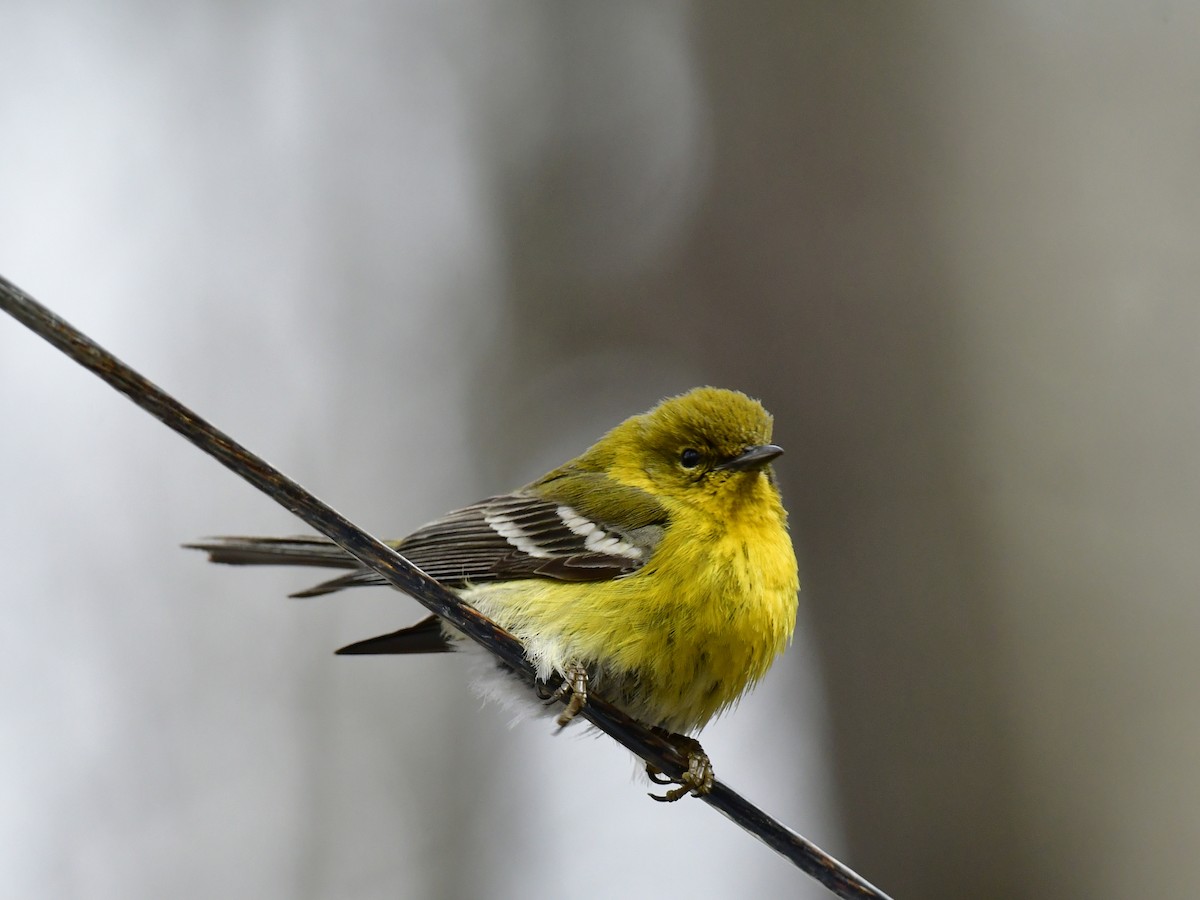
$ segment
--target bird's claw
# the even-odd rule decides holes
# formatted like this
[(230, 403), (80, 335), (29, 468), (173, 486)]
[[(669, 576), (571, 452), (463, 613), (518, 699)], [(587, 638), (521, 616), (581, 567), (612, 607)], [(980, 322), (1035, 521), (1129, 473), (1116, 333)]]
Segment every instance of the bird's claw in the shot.
[(586, 669), (579, 665), (572, 665), (566, 670), (562, 681), (555, 690), (547, 696), (543, 696), (546, 705), (551, 705), (561, 700), (569, 694), (570, 698), (564, 710), (556, 719), (557, 726), (561, 729), (570, 723), (585, 706), (587, 699), (588, 677)]
[(690, 794), (698, 797), (710, 793), (714, 783), (714, 773), (710, 759), (697, 740), (686, 736), (665, 733), (664, 737), (674, 745), (681, 755), (685, 755), (688, 762), (688, 769), (677, 778), (666, 775), (656, 766), (650, 763), (646, 763), (646, 774), (653, 783), (661, 785), (673, 784), (677, 786), (660, 795), (649, 793), (650, 797), (659, 802), (674, 802)]
[(677, 781), (666, 775), (653, 764), (646, 763), (646, 774), (650, 781), (656, 784), (661, 785), (677, 784)]

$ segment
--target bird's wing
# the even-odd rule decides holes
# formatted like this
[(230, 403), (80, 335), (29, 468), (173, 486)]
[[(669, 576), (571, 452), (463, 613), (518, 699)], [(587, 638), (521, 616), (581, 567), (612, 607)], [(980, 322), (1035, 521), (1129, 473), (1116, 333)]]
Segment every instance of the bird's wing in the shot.
[[(542, 481), (535, 488), (490, 498), (455, 511), (421, 528), (392, 546), (422, 570), (450, 588), (492, 581), (537, 577), (568, 581), (602, 581), (630, 574), (646, 563), (660, 540), (667, 521), (667, 510), (646, 492), (620, 484), (600, 474), (576, 474)], [(187, 546), (208, 551), (211, 561), (238, 564), (294, 564), (356, 568), (353, 572), (292, 595), (298, 597), (316, 596), (349, 587), (385, 583), (379, 575), (363, 567), (333, 544), (321, 538), (230, 538)]]

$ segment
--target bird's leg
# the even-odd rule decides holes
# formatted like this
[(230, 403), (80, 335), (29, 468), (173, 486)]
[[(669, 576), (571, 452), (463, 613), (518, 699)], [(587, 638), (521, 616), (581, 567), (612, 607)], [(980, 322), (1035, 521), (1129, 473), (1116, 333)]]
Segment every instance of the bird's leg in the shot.
[(556, 725), (561, 729), (570, 723), (582, 709), (587, 702), (588, 674), (584, 666), (573, 664), (567, 668), (562, 682), (546, 699), (547, 706), (556, 702), (571, 694), (564, 711), (556, 718)]
[(698, 741), (688, 736), (675, 734), (658, 727), (652, 727), (655, 733), (673, 745), (679, 754), (687, 758), (688, 768), (678, 779), (667, 776), (656, 766), (646, 762), (646, 773), (652, 782), (662, 785), (674, 784), (678, 785), (662, 795), (650, 794), (651, 798), (660, 802), (674, 802), (689, 794), (696, 796), (703, 796), (711, 791), (714, 780), (714, 773), (710, 759)]

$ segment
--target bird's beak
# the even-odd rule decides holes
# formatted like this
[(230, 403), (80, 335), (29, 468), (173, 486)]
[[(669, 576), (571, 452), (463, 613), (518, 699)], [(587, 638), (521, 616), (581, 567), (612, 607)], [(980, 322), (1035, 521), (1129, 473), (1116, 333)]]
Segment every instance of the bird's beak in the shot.
[(738, 455), (715, 466), (716, 470), (735, 471), (744, 471), (758, 469), (764, 466), (779, 456), (785, 451), (779, 445), (767, 444), (748, 448)]

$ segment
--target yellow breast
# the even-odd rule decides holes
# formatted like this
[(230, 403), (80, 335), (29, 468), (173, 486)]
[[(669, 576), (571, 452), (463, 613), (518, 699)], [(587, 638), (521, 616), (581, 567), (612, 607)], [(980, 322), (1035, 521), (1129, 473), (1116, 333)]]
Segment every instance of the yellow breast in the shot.
[(774, 501), (714, 514), (691, 509), (673, 510), (671, 526), (646, 566), (632, 575), (607, 582), (571, 583), (536, 580), (477, 586), (463, 593), (466, 600), (520, 638), (543, 679), (578, 662), (589, 668), (592, 689), (639, 720), (682, 733), (700, 728), (759, 680), (788, 642), (794, 630), (798, 582), (795, 556), (775, 489), (768, 486)]
[(744, 516), (731, 522), (713, 521), (698, 534), (680, 535), (691, 551), (665, 552), (663, 566), (655, 575), (655, 593), (670, 599), (668, 614), (672, 623), (669, 640), (649, 641), (643, 662), (652, 674), (646, 685), (645, 715), (673, 731), (695, 730), (736, 701), (761, 678), (791, 638), (795, 623), (798, 581), (794, 550), (780, 519), (766, 516), (748, 520)]

